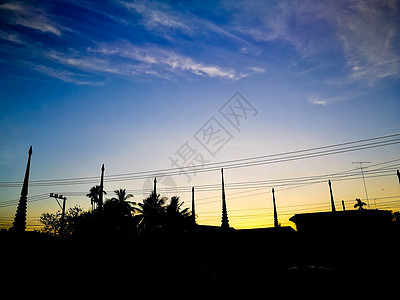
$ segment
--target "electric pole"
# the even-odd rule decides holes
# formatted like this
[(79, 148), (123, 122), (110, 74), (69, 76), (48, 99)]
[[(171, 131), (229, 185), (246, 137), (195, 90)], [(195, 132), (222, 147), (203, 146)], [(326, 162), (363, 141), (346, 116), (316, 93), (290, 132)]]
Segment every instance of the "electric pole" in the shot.
[(332, 181), (328, 180), (329, 190), (330, 190), (331, 204), (331, 208), (332, 212), (336, 212), (336, 210), (334, 200), (332, 191), (331, 182)]
[[(60, 226), (59, 233), (61, 236), (63, 234), (65, 227), (65, 206), (67, 198), (62, 195), (61, 195), (50, 193), (50, 195), (48, 196), (55, 198), (55, 199), (60, 207), (62, 211), (61, 220)], [(63, 205), (61, 206), (60, 202), (57, 200), (59, 199), (63, 200)]]
[(365, 192), (368, 208), (369, 210), (370, 208), (368, 196), (365, 180), (363, 169), (363, 164), (372, 163), (367, 161), (362, 161), (360, 162), (353, 162), (353, 164), (359, 164), (360, 166), (359, 168), (361, 171), (363, 181)]
[(192, 204), (191, 202), (192, 206), (192, 224), (195, 225), (196, 223), (195, 207), (195, 195), (194, 191), (195, 191), (194, 187), (192, 187)]
[(278, 218), (277, 212), (276, 205), (275, 197), (274, 188), (272, 188), (273, 204), (274, 220), (274, 227), (277, 228), (279, 227)]

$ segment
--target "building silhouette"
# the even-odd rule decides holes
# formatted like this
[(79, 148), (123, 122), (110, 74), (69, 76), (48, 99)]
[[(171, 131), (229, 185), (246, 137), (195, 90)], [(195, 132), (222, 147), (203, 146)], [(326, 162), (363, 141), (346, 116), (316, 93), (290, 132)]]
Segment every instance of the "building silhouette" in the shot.
[(289, 219), (291, 221), (295, 223), (298, 232), (309, 233), (318, 233), (325, 234), (330, 233), (355, 234), (358, 232), (375, 232), (388, 229), (392, 223), (392, 214), (390, 211), (382, 210), (345, 210), (347, 211), (324, 212), (296, 214)]

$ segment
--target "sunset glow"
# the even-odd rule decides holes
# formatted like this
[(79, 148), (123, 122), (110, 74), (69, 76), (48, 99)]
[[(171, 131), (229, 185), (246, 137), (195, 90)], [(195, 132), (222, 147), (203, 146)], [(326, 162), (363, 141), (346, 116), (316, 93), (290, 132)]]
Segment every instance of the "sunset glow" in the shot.
[[(392, 1), (110, 1), (1, 1), (0, 10), (0, 228), (9, 228), (12, 224), (21, 192), (29, 146), (33, 147), (28, 198), (27, 230), (40, 229), (39, 217), (43, 213), (61, 210), (49, 192), (67, 196), (67, 208), (79, 205), (86, 211), (92, 207), (86, 195), (92, 186), (100, 184), (101, 164), (105, 164), (104, 187), (107, 198), (113, 196), (113, 191), (122, 188), (134, 196), (133, 201), (140, 202), (151, 192), (154, 177), (158, 177), (158, 194), (170, 198), (176, 194), (190, 209), (191, 187), (195, 187), (197, 224), (221, 226), (221, 170), (223, 166), (229, 224), (236, 229), (270, 227), (274, 224), (271, 191), (274, 187), (279, 223), (283, 226), (295, 226), (288, 218), (302, 212), (327, 211), (331, 209), (328, 180), (331, 180), (336, 209), (342, 211), (342, 199), (347, 210), (353, 209), (358, 197), (372, 208), (400, 211), (400, 184), (396, 172), (400, 167), (400, 91), (399, 4)], [(364, 183), (359, 165), (353, 162), (363, 162)]]

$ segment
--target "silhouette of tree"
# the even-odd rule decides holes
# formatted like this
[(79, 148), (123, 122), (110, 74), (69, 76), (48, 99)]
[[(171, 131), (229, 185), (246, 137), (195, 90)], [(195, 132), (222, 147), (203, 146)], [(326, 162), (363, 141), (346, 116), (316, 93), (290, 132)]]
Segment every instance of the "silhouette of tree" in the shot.
[(172, 227), (173, 230), (182, 230), (191, 223), (191, 218), (190, 220), (191, 214), (189, 207), (182, 210), (181, 211), (181, 207), (185, 203), (180, 201), (178, 196), (175, 196), (171, 197), (170, 202), (167, 206), (166, 209), (166, 221), (169, 227)]
[(116, 190), (113, 192), (117, 195), (117, 199), (116, 197), (111, 198), (111, 200), (116, 200), (120, 202), (122, 202), (126, 201), (130, 198), (133, 198), (133, 195), (131, 194), (126, 194), (126, 189), (118, 189), (120, 190)]
[(120, 189), (113, 192), (118, 196), (107, 200), (104, 204), (104, 218), (106, 230), (115, 232), (116, 231), (126, 233), (132, 233), (134, 230), (133, 213), (135, 209), (136, 202), (126, 201), (134, 196), (130, 194), (127, 194), (125, 189)]
[[(42, 213), (39, 220), (44, 226), (41, 230), (41, 232), (46, 233), (53, 235), (58, 235), (61, 225), (61, 217), (62, 213), (60, 209), (55, 214), (51, 213)], [(70, 235), (75, 231), (78, 220), (83, 213), (83, 209), (77, 205), (68, 209), (65, 214), (65, 222), (64, 235)]]
[(392, 217), (393, 223), (400, 226), (400, 212), (398, 211), (392, 213)]
[[(91, 188), (88, 194), (86, 194), (86, 197), (90, 198), (92, 207), (92, 210), (94, 210), (94, 206), (96, 203), (97, 207), (99, 205), (100, 197), (100, 185), (96, 185)], [(107, 192), (103, 191), (104, 194), (107, 194), (105, 193)]]
[(136, 203), (131, 201), (127, 201), (128, 199), (133, 198), (133, 194), (126, 194), (126, 190), (124, 189), (118, 189), (120, 190), (115, 190), (114, 192), (117, 196), (107, 200), (106, 203), (107, 203), (109, 207), (117, 207), (122, 211), (124, 212), (124, 215), (128, 215), (136, 209), (135, 207)]
[(57, 214), (49, 213), (42, 213), (39, 220), (44, 226), (41, 230), (41, 232), (53, 235), (57, 234), (60, 228), (60, 219), (58, 215), (58, 212)]
[(367, 205), (367, 204), (359, 199), (356, 199), (357, 202), (354, 206), (354, 208), (357, 208), (357, 206), (359, 210), (363, 210), (364, 209), (363, 206)]
[(141, 213), (141, 217), (138, 226), (139, 233), (145, 231), (154, 231), (160, 228), (163, 222), (165, 211), (165, 204), (168, 199), (164, 197), (160, 198), (160, 194), (155, 194), (154, 191), (147, 198), (143, 199), (143, 203), (138, 203), (136, 210)]

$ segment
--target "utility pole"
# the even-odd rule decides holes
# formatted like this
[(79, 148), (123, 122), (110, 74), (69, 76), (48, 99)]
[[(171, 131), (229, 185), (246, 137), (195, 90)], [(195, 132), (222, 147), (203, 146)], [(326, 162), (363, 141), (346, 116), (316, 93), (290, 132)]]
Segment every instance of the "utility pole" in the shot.
[(196, 223), (195, 208), (195, 197), (194, 190), (195, 190), (193, 186), (192, 188), (192, 204), (191, 202), (192, 206), (192, 224), (195, 225)]
[(330, 189), (331, 204), (331, 208), (332, 212), (336, 212), (335, 204), (334, 201), (332, 189), (331, 185), (331, 181), (329, 180), (328, 179), (329, 191)]
[(364, 185), (365, 193), (368, 206), (368, 209), (370, 209), (369, 201), (368, 196), (365, 180), (364, 175), (363, 168), (362, 164), (363, 166), (363, 164), (372, 163), (368, 161), (361, 161), (359, 162), (353, 162), (353, 164), (359, 164), (360, 166), (359, 168), (361, 171), (362, 176)]
[[(55, 199), (60, 207), (62, 211), (61, 220), (60, 228), (59, 230), (59, 234), (62, 235), (64, 231), (65, 227), (65, 206), (67, 198), (62, 195), (61, 195), (50, 193), (50, 195), (48, 196), (55, 198)], [(59, 199), (63, 200), (63, 205), (61, 206), (60, 202), (57, 200)]]
[(102, 212), (103, 208), (103, 197), (104, 183), (103, 185), (104, 178), (104, 174), (105, 168), (103, 163), (101, 170), (101, 175), (100, 186), (99, 203), (98, 207), (101, 212)]
[(277, 228), (279, 227), (278, 218), (277, 212), (276, 205), (275, 197), (274, 188), (272, 188), (273, 204), (274, 220), (274, 227)]

